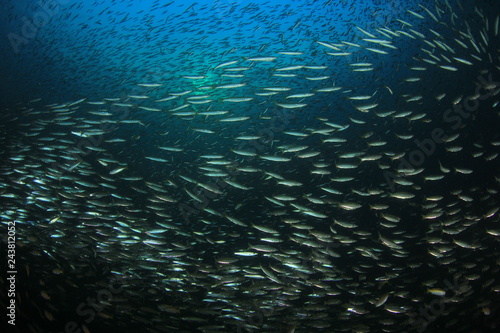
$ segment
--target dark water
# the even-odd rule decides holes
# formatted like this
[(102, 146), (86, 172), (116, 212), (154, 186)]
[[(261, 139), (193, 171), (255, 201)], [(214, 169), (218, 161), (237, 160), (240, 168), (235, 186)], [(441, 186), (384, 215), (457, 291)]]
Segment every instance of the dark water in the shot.
[[(129, 1), (74, 2), (72, 1), (7, 1), (1, 4), (0, 152), (2, 225), (16, 222), (16, 326), (8, 329), (21, 332), (495, 332), (498, 326), (499, 200), (499, 7), (496, 1), (199, 1), (195, 2)], [(7, 230), (1, 244), (7, 248)], [(11, 299), (2, 297), (2, 307)]]

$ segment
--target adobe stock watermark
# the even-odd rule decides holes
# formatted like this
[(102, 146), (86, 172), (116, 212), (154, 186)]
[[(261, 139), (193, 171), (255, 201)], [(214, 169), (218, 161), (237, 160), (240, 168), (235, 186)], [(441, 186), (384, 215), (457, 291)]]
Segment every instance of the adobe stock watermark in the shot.
[[(251, 312), (246, 316), (246, 320), (238, 323), (236, 330), (237, 333), (248, 333), (257, 332), (268, 327), (265, 321), (275, 313), (275, 309), (269, 305), (261, 304), (256, 300), (254, 300), (252, 309), (248, 312)], [(294, 280), (286, 276), (281, 276), (278, 278), (281, 282), (280, 285), (288, 285), (294, 282)], [(270, 292), (271, 294), (270, 298), (274, 301), (281, 298), (279, 293), (281, 289)]]
[[(268, 299), (278, 303), (271, 306), (267, 304), (261, 304), (255, 299), (253, 303), (253, 308), (246, 317), (246, 320), (238, 323), (236, 333), (248, 333), (259, 332), (269, 328), (271, 324), (275, 323), (270, 317), (274, 315), (279, 315), (280, 310), (282, 310), (288, 307), (288, 305), (283, 305), (287, 302), (284, 302), (281, 306), (279, 300), (285, 300), (287, 297), (283, 294), (284, 288), (273, 288)], [(292, 274), (293, 277), (288, 276), (287, 273), (274, 274), (275, 275), (271, 280), (278, 286), (300, 285), (299, 279)], [(314, 259), (313, 257), (301, 257), (299, 263), (293, 264), (297, 267), (313, 270), (318, 272), (320, 267), (324, 267), (324, 263)], [(297, 327), (294, 323), (283, 323), (287, 325), (286, 332), (294, 332)], [(333, 246), (334, 249), (341, 246), (337, 244), (331, 245), (326, 243), (324, 246), (329, 253)], [(274, 273), (272, 269), (268, 268), (270, 272)], [(268, 278), (272, 277), (265, 273)]]
[[(190, 196), (197, 201), (191, 205), (184, 203), (179, 203), (179, 210), (186, 224), (190, 224), (190, 216), (192, 215), (196, 216), (207, 207), (210, 202), (216, 198), (222, 195), (221, 189), (222, 190), (231, 186), (223, 180), (229, 176), (222, 177), (217, 177), (217, 181), (208, 183), (212, 190), (202, 189), (194, 185), (190, 192), (195, 196)], [(287, 111), (276, 111), (269, 125), (261, 129), (258, 133), (259, 139), (249, 141), (245, 140), (235, 149), (240, 150), (245, 150), (249, 152), (257, 154), (258, 153), (262, 154), (266, 149), (266, 144), (273, 141), (275, 133), (283, 131), (289, 125), (292, 115)], [(242, 171), (236, 170), (227, 170), (227, 172), (230, 177), (234, 177), (242, 173)], [(258, 157), (255, 154), (254, 156), (250, 156), (245, 159), (248, 163), (249, 162)]]
[(214, 0), (213, 3), (212, 11), (215, 11), (215, 13), (220, 20), (228, 19), (227, 18), (227, 16), (234, 12), (237, 6), (239, 6), (241, 1), (239, 0)]
[[(370, 25), (370, 28), (375, 29), (381, 27), (385, 27), (389, 26), (391, 21), (396, 17), (397, 18), (401, 17), (402, 8), (406, 8), (407, 6), (401, 4), (399, 0), (391, 0), (393, 1), (388, 1), (386, 5), (382, 7), (382, 6), (379, 7), (375, 6), (374, 11), (372, 15), (374, 21), (369, 21)], [(365, 39), (365, 36), (361, 37)]]
[(100, 146), (104, 141), (104, 134), (110, 133), (118, 129), (117, 123), (130, 117), (130, 107), (119, 107), (112, 104), (109, 109), (112, 113), (118, 115), (118, 122), (115, 123), (110, 123), (103, 120), (99, 125), (100, 134), (96, 135), (87, 134), (83, 132), (81, 133), (72, 133), (81, 139), (75, 142), (74, 149), (69, 156), (73, 162), (72, 166), (68, 166), (63, 162), (59, 162), (57, 161), (51, 162), (51, 168), (59, 172), (71, 172), (83, 162), (83, 157), (92, 153), (92, 149)]
[(40, 8), (29, 18), (24, 15), (21, 19), (23, 23), (19, 33), (8, 32), (7, 37), (15, 54), (19, 54), (21, 45), (25, 45), (35, 38), (40, 28), (45, 27), (60, 10), (60, 5), (67, 5), (71, 0), (41, 0), (36, 3)]
[(256, 328), (260, 329), (264, 325), (266, 317), (270, 316), (274, 313), (274, 309), (264, 306), (260, 306), (257, 302), (254, 305), (255, 308), (251, 314), (247, 318), (245, 322), (238, 323), (236, 331), (238, 333), (245, 333), (243, 332), (249, 333), (253, 332), (252, 328)]
[[(114, 102), (108, 106), (108, 111), (118, 118), (115, 120), (102, 119), (98, 126), (98, 134), (90, 133), (90, 134), (84, 131), (80, 132), (73, 131), (72, 134), (79, 138), (79, 140), (75, 141), (71, 153), (67, 156), (74, 162), (68, 167), (65, 161), (58, 162), (58, 161), (51, 162), (51, 167), (58, 172), (71, 172), (83, 162), (83, 157), (91, 154), (96, 149), (92, 149), (99, 147), (105, 142), (104, 135), (115, 132), (120, 128), (120, 124), (123, 124), (126, 120), (130, 120), (132, 114), (133, 106), (123, 102), (130, 99), (126, 93), (122, 92), (119, 103)], [(145, 88), (141, 87), (134, 87), (134, 90), (130, 93), (133, 95), (141, 95), (145, 92)], [(76, 101), (78, 102), (66, 103), (64, 107), (70, 107), (77, 104), (82, 101)], [(134, 123), (145, 126), (141, 121), (133, 121)], [(147, 80), (144, 82), (161, 82), (157, 81)], [(107, 165), (108, 169), (112, 166)], [(86, 99), (85, 102), (90, 103)]]
[(83, 322), (71, 321), (66, 322), (64, 326), (64, 331), (58, 333), (80, 333), (89, 331), (85, 324), (89, 324), (94, 320), (97, 313), (103, 311), (105, 307), (111, 303), (113, 299), (113, 295), (118, 295), (124, 290), (123, 281), (128, 278), (124, 275), (120, 278), (115, 276), (111, 278), (108, 284), (104, 287), (96, 292), (95, 295), (89, 296), (76, 307), (75, 312), (81, 317)]
[[(500, 82), (494, 82), (490, 72), (487, 79), (481, 74), (477, 78), (479, 82), (476, 86), (475, 93), (464, 98), (452, 108), (447, 109), (443, 114), (443, 120), (446, 124), (450, 124), (452, 130), (457, 130), (462, 127), (463, 121), (471, 117), (472, 113), (478, 110), (481, 101), (483, 101), (498, 93), (495, 89), (500, 86)], [(442, 143), (446, 140), (445, 129), (436, 126), (431, 132), (431, 137), (421, 140), (416, 139), (414, 142), (417, 147), (408, 153), (407, 157), (402, 157), (396, 173), (388, 171), (384, 172), (384, 177), (391, 191), (395, 192), (395, 184), (394, 180), (406, 175), (405, 170), (413, 170), (417, 167), (421, 166), (436, 150), (437, 145)]]
[[(421, 333), (425, 332), (429, 324), (433, 322), (445, 312), (445, 300), (450, 297), (461, 295), (470, 289), (470, 287), (467, 283), (467, 280), (460, 282), (460, 274), (455, 274), (453, 278), (453, 283), (446, 279), (444, 282), (446, 288), (440, 290), (443, 294), (434, 299), (428, 304), (423, 305), (416, 311), (409, 314), (409, 323), (411, 326), (411, 331), (415, 331)], [(404, 331), (401, 333), (409, 333), (409, 331)]]

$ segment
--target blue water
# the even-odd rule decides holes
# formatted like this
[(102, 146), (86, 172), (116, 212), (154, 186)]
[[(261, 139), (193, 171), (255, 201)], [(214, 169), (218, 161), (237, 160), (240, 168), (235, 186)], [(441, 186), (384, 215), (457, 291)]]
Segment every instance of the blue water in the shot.
[[(365, 29), (383, 26), (394, 28), (401, 25), (394, 18), (413, 20), (407, 9), (419, 11), (418, 5), (392, 1), (387, 4), (369, 1), (353, 3), (334, 1), (329, 2), (291, 1), (184, 1), (164, 4), (158, 1), (113, 1), (96, 1), (82, 2), (66, 1), (40, 2), (53, 8), (49, 15), (36, 1), (7, 1), (2, 3), (2, 68), (8, 79), (2, 81), (2, 90), (7, 92), (8, 102), (41, 97), (48, 102), (66, 99), (114, 97), (137, 88), (135, 84), (142, 81), (168, 82), (169, 86), (158, 92), (170, 92), (186, 83), (178, 79), (183, 74), (196, 75), (203, 74), (220, 61), (253, 56), (271, 55), (278, 51), (302, 51), (305, 55), (293, 61), (317, 65), (329, 65), (337, 84), (346, 84), (345, 80), (355, 87), (351, 75), (335, 67), (335, 61), (318, 49), (317, 40), (330, 42), (349, 41), (362, 34), (353, 27), (357, 25)], [(377, 76), (385, 72), (390, 80), (394, 67), (393, 60), (405, 61), (399, 57), (383, 57), (385, 63), (379, 65)], [(353, 62), (363, 56), (356, 53), (344, 60)], [(40, 28), (31, 29), (33, 20), (40, 19)], [(247, 78), (257, 85), (262, 84), (258, 78)], [(209, 77), (204, 84), (211, 84)], [(408, 49), (408, 57), (413, 53)], [(279, 60), (285, 65), (287, 60)]]
[[(265, 199), (278, 193), (296, 197), (302, 204), (310, 196), (335, 200), (318, 209), (328, 215), (328, 220), (337, 219), (355, 222), (372, 236), (361, 238), (356, 245), (376, 248), (381, 259), (372, 271), (360, 273), (346, 269), (345, 275), (357, 280), (392, 273), (387, 267), (406, 268), (394, 285), (381, 283), (370, 290), (375, 296), (386, 288), (392, 292), (411, 292), (411, 296), (392, 302), (412, 306), (412, 300), (430, 296), (421, 296), (422, 282), (463, 270), (462, 262), (474, 261), (475, 256), (490, 258), (492, 267), (498, 257), (498, 242), (483, 234), (488, 225), (482, 220), (459, 236), (485, 246), (476, 252), (455, 247), (453, 236), (444, 236), (422, 217), (428, 196), (444, 196), (438, 207), (446, 211), (458, 204), (465, 230), (470, 216), (483, 216), (485, 211), (498, 204), (493, 194), (498, 189), (498, 158), (486, 163), (482, 158), (471, 157), (479, 149), (485, 157), (498, 152), (498, 96), (480, 102), (479, 110), (469, 119), (448, 120), (442, 115), (456, 103), (457, 98), (474, 95), (480, 76), (499, 82), (498, 35), (494, 31), (500, 7), (497, 1), (4, 1), (0, 4), (0, 110), (7, 115), (26, 115), (26, 122), (45, 124), (40, 137), (62, 132), (76, 141), (105, 150), (105, 155), (92, 151), (82, 157), (96, 174), (78, 174), (79, 167), (61, 158), (57, 163), (88, 182), (110, 182), (118, 187), (98, 190), (132, 198), (137, 211), (131, 214), (144, 232), (156, 226), (158, 220), (147, 199), (151, 193), (144, 183), (161, 183), (178, 202), (172, 205), (173, 223), (186, 233), (167, 240), (194, 244), (190, 259), (213, 263), (214, 258), (244, 250), (264, 235), (250, 228), (246, 229), (231, 224), (223, 216), (237, 217), (247, 224), (262, 224), (281, 230), (281, 251), (298, 249), (313, 257), (316, 249), (306, 248), (289, 241), (297, 230), (281, 223), (281, 216), (299, 217), (316, 231), (330, 233), (330, 224), (307, 216), (287, 204), (283, 209)], [(385, 171), (396, 172), (399, 161), (392, 156), (417, 151), (415, 140), (428, 140), (436, 128), (443, 128), (447, 135), (460, 134), (453, 144), (436, 144), (436, 149), (421, 165), (425, 170), (408, 190), (415, 194), (415, 200), (396, 201)], [(199, 187), (179, 176), (186, 176), (203, 183), (217, 182), (198, 167), (216, 167), (228, 172), (233, 180), (250, 187), (248, 191), (237, 190), (223, 183), (222, 194), (209, 197), (208, 203), (198, 204), (184, 190), (202, 194)], [(106, 133), (87, 141), (69, 133), (82, 130), (58, 124), (50, 107), (82, 100), (72, 117), (79, 124), (94, 122), (91, 127), (104, 129)], [(251, 150), (259, 155), (284, 155), (278, 147), (285, 144), (306, 145), (318, 152), (318, 158), (293, 158), (291, 162), (275, 163), (233, 154), (232, 150)], [(445, 238), (458, 254), (456, 264), (439, 266), (427, 254), (429, 235)], [(344, 161), (338, 155), (355, 151), (383, 155), (379, 162), (364, 163), (356, 171), (342, 170), (335, 165)], [(376, 236), (379, 232), (405, 240), (405, 250), (412, 254), (410, 260), (392, 257)], [(343, 254), (333, 262), (335, 267), (365, 266), (365, 259), (347, 244), (333, 248)], [(402, 217), (395, 229), (378, 226), (380, 213), (368, 207), (373, 204), (390, 203), (390, 213)], [(303, 182), (303, 186), (283, 188), (269, 174), (235, 171), (235, 167), (251, 167)], [(172, 111), (188, 102), (187, 97), (209, 95), (210, 104), (192, 104), (181, 111), (194, 111), (195, 115), (177, 116)], [(45, 144), (32, 145), (23, 126), (12, 130), (32, 150), (25, 154), (39, 162), (37, 149)], [(101, 254), (110, 264), (127, 266), (120, 251), (127, 253), (127, 246), (116, 242), (119, 251)], [(96, 162), (104, 156), (111, 156), (128, 168), (116, 176), (110, 174), (111, 167)], [(207, 164), (201, 155), (222, 155), (234, 164), (228, 168)], [(329, 321), (342, 311), (342, 330), (353, 329), (344, 305), (327, 312)], [(149, 191), (144, 197), (119, 177), (140, 177), (144, 179), (137, 187)], [(341, 211), (336, 201), (359, 201), (363, 207), (355, 212)], [(431, 182), (422, 177), (439, 174), (441, 163), (452, 170), (442, 182)], [(375, 30), (385, 28), (413, 33), (414, 38), (385, 36)], [(54, 217), (45, 214), (67, 204), (64, 199), (40, 208), (46, 222)], [(387, 318), (388, 312), (370, 305), (377, 317), (361, 316), (368, 324)], [(391, 40), (394, 49), (367, 42), (368, 34)], [(426, 114), (415, 121), (382, 113), (411, 111), (411, 115)], [(158, 254), (148, 246), (135, 253), (140, 262)], [(329, 128), (324, 122), (337, 123), (343, 130), (325, 135), (313, 131)], [(68, 245), (39, 242), (63, 257)], [(310, 172), (323, 162), (332, 173), (324, 177)], [(415, 35), (424, 34), (427, 41), (452, 45), (452, 50), (431, 46)], [(457, 188), (475, 199), (473, 203), (458, 202)], [(292, 89), (272, 96), (259, 95), (270, 91), (264, 88), (283, 87)], [(367, 298), (355, 298), (353, 292), (341, 296), (344, 303), (354, 300), (368, 304)], [(382, 196), (361, 196), (352, 191), (382, 190)], [(369, 63), (372, 71), (354, 72), (354, 63)], [(354, 176), (350, 183), (331, 183), (330, 177)], [(286, 95), (317, 92), (304, 100), (285, 98)], [(407, 260), (426, 268), (415, 272), (400, 262)], [(271, 264), (269, 257), (260, 256), (248, 265)], [(243, 122), (220, 122), (223, 117), (251, 117)], [(224, 102), (226, 98), (251, 97), (253, 100), (241, 103)], [(329, 135), (346, 139), (346, 143), (323, 143)], [(202, 116), (199, 112), (227, 110), (224, 116)], [(306, 103), (308, 106), (289, 109), (278, 106), (283, 103)], [(319, 188), (332, 187), (344, 193), (339, 198)], [(200, 233), (220, 243), (197, 243)], [(471, 35), (479, 47), (476, 51), (471, 43), (464, 47), (457, 40), (465, 43)], [(236, 136), (260, 136), (260, 140), (237, 141)], [(48, 167), (44, 160), (36, 175), (43, 178)], [(463, 176), (455, 167), (474, 170), (473, 176)], [(372, 103), (377, 105), (367, 113), (355, 108)], [(244, 83), (236, 89), (213, 89), (218, 86)], [(182, 152), (171, 152), (158, 149), (159, 146), (178, 147)], [(276, 57), (274, 61), (249, 61), (253, 57)], [(37, 222), (33, 219), (26, 228), (35, 235)], [(368, 142), (380, 140), (386, 142), (384, 147), (370, 146)], [(116, 236), (96, 236), (96, 245)], [(319, 93), (317, 89), (338, 87), (337, 92)], [(187, 94), (162, 103), (157, 101), (184, 92)], [(287, 66), (308, 66), (292, 71), (279, 71)], [(451, 146), (463, 147), (459, 154), (445, 150)], [(168, 160), (163, 164), (146, 159), (147, 156)], [(249, 67), (245, 72), (226, 71), (235, 67)], [(17, 139), (7, 140), (11, 155)], [(219, 217), (202, 210), (207, 207), (221, 213)], [(313, 329), (305, 324), (296, 331), (307, 332)], [(373, 96), (368, 100), (354, 100), (353, 96)], [(46, 230), (56, 233), (56, 225), (47, 224)], [(309, 322), (286, 313), (294, 322)], [(126, 143), (111, 143), (104, 140), (125, 139)], [(347, 56), (329, 55), (327, 52), (346, 52)], [(309, 133), (301, 138), (285, 132)], [(488, 268), (483, 281), (495, 275)], [(368, 50), (367, 47), (388, 52), (387, 55)], [(199, 231), (196, 237), (184, 237), (191, 231)], [(438, 16), (438, 23), (421, 6)], [(226, 77), (225, 74), (243, 74), (241, 78)], [(91, 112), (110, 112), (110, 116), (100, 116)], [(213, 134), (200, 133), (196, 129), (212, 130)], [(323, 42), (340, 49), (334, 50), (317, 42)], [(298, 73), (290, 78), (275, 74)], [(411, 140), (403, 140), (398, 135), (411, 135)], [(150, 285), (138, 287), (140, 295)], [(276, 331), (263, 324), (262, 331)], [(311, 287), (306, 278), (300, 286)], [(465, 125), (454, 128), (455, 120)], [(156, 308), (143, 299), (138, 302)], [(410, 67), (425, 67), (425, 72)]]

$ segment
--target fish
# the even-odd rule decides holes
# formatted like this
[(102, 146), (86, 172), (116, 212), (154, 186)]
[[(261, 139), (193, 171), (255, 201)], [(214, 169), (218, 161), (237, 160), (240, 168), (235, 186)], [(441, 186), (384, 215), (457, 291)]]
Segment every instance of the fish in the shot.
[(246, 61), (250, 61), (265, 62), (271, 62), (276, 60), (278, 58), (276, 57), (250, 57), (252, 58), (247, 58)]
[[(494, 299), (498, 296), (499, 228), (498, 116), (499, 110), (498, 5), (494, 2), (431, 1), (414, 7), (405, 2), (378, 2), (376, 7), (331, 0), (287, 3), (238, 1), (125, 3), (89, 2), (3, 6), (2, 17), (9, 27), (5, 41), (4, 97), (0, 101), (0, 173), (1, 221), (8, 247), (7, 262), (16, 275), (15, 296), (17, 329), (24, 332), (68, 331), (209, 332), (373, 332), (448, 331), (494, 331), (499, 313)], [(10, 280), (0, 279), (5, 291), (12, 287)], [(436, 304), (445, 309), (436, 316)]]
[(277, 103), (275, 104), (283, 108), (290, 109), (302, 108), (306, 106), (307, 106), (307, 104), (299, 103)]

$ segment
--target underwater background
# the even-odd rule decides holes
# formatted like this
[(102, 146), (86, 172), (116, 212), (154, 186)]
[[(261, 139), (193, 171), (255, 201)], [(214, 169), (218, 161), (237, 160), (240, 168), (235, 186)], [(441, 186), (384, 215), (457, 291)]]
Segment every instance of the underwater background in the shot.
[[(15, 257), (15, 296), (2, 292), (1, 305), (16, 299), (16, 325), (8, 324), (12, 332), (495, 332), (500, 325), (499, 123), (500, 61), (500, 4), (494, 0), (362, 1), (228, 1), (132, 1), (10, 0), (0, 3), (0, 200), (4, 273)], [(15, 256), (8, 252), (8, 230), (15, 224)], [(2, 275), (2, 290), (10, 290), (7, 272)]]

